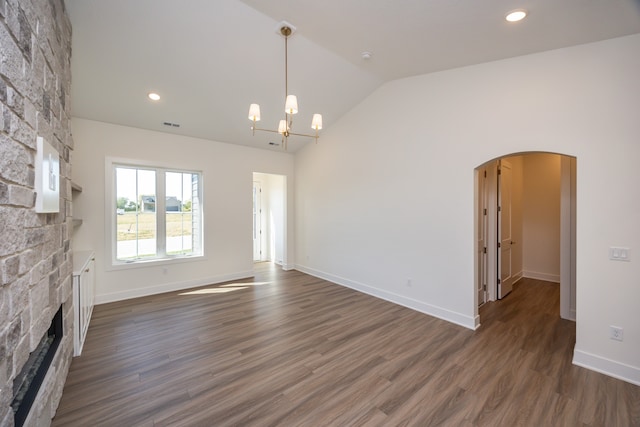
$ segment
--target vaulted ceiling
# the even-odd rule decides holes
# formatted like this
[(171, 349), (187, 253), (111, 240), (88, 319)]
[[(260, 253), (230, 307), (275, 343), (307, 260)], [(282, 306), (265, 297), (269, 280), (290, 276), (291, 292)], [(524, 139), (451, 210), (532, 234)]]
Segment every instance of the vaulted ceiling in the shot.
[[(255, 102), (262, 106), (261, 126), (275, 129), (283, 115), (284, 93), (284, 41), (277, 33), (278, 23), (285, 20), (295, 25), (298, 31), (289, 39), (289, 92), (298, 95), (300, 111), (295, 117), (294, 131), (309, 133), (312, 113), (323, 113), (325, 129), (386, 81), (622, 36), (640, 32), (640, 0), (281, 0), (65, 0), (73, 27), (72, 82), (72, 115), (76, 117), (268, 149), (279, 149), (279, 135), (267, 133), (252, 134), (247, 116), (249, 104)], [(518, 23), (505, 22), (504, 16), (508, 11), (521, 8), (528, 10), (530, 16)], [(310, 142), (309, 138), (291, 138), (288, 151), (293, 152)], [(153, 102), (147, 98), (149, 91), (161, 94), (161, 101)], [(361, 57), (364, 51), (372, 53), (368, 60)]]

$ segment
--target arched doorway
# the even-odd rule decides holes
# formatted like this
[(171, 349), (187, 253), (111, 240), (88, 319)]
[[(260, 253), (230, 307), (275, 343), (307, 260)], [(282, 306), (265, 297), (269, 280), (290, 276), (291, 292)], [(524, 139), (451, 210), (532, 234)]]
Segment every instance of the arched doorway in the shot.
[(490, 160), (475, 168), (475, 282), (474, 287), (476, 309), (486, 301), (495, 301), (507, 295), (511, 281), (515, 282), (523, 276), (560, 283), (560, 317), (575, 321), (576, 311), (575, 255), (576, 181), (576, 158), (558, 153), (527, 152), (510, 154)]

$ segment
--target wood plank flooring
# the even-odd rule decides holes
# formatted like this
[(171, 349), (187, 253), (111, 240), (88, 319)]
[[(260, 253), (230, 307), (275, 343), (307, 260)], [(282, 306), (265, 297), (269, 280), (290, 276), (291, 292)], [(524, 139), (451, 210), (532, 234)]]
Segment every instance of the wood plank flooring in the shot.
[(559, 318), (559, 286), (545, 282), (523, 278), (505, 300), (481, 307), (482, 326), (475, 332), (295, 271), (284, 272), (270, 264), (260, 264), (253, 279), (96, 306), (81, 357), (74, 358), (53, 426), (518, 426), (640, 426), (640, 388), (571, 364), (576, 325)]

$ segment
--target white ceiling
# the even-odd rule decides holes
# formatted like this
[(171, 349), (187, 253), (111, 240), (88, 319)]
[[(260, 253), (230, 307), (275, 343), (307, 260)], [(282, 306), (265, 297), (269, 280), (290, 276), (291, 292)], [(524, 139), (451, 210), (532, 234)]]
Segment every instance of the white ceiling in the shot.
[[(65, 0), (73, 27), (72, 82), (72, 116), (129, 126), (269, 149), (269, 142), (281, 143), (279, 135), (258, 132), (252, 137), (247, 116), (249, 104), (256, 101), (262, 107), (262, 127), (275, 128), (283, 113), (284, 93), (284, 41), (276, 32), (279, 21), (286, 20), (297, 27), (297, 32), (289, 41), (289, 92), (298, 95), (300, 113), (295, 116), (293, 131), (309, 133), (312, 113), (322, 112), (326, 129), (383, 83), (390, 80), (606, 39), (640, 32), (640, 0), (240, 0)], [(530, 15), (521, 23), (509, 23), (504, 20), (505, 13), (516, 8), (528, 9)], [(313, 140), (305, 138), (290, 138), (288, 151), (293, 152)], [(163, 98), (155, 104), (146, 95), (152, 91), (159, 93)], [(368, 61), (361, 58), (363, 50), (374, 54)], [(163, 126), (163, 122), (179, 123), (180, 128)]]

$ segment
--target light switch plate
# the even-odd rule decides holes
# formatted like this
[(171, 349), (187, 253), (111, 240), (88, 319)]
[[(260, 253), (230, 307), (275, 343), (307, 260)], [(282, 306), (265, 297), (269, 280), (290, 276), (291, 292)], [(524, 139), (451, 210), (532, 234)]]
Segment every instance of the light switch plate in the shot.
[(609, 258), (610, 260), (630, 262), (630, 258), (631, 252), (630, 248), (622, 247), (609, 247)]

